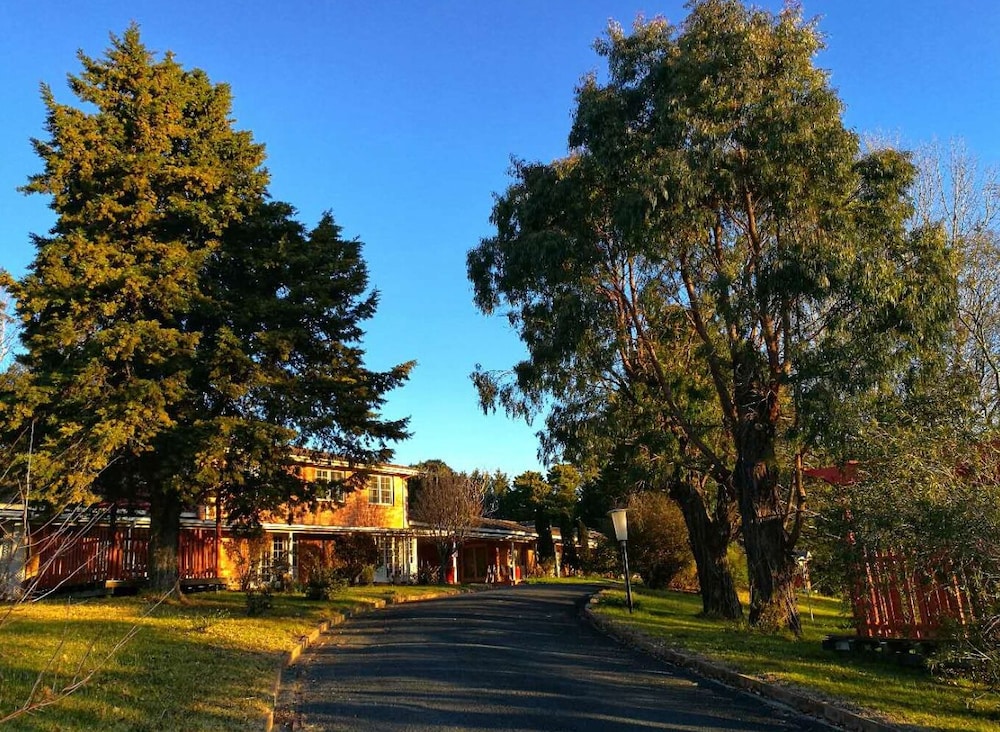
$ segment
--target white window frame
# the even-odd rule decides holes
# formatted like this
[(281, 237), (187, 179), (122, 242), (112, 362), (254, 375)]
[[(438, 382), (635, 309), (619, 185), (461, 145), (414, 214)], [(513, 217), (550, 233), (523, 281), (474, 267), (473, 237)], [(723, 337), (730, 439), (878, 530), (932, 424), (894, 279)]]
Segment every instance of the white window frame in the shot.
[(340, 484), (331, 484), (326, 491), (326, 492), (317, 496), (317, 500), (327, 502), (333, 502), (341, 504), (346, 503), (346, 489), (342, 482), (347, 480), (349, 475), (346, 471), (329, 468), (314, 468), (314, 479), (328, 481), (340, 481)]
[(394, 505), (394, 500), (395, 494), (392, 476), (384, 475), (370, 475), (368, 479), (368, 503), (376, 505), (385, 505), (390, 506)]

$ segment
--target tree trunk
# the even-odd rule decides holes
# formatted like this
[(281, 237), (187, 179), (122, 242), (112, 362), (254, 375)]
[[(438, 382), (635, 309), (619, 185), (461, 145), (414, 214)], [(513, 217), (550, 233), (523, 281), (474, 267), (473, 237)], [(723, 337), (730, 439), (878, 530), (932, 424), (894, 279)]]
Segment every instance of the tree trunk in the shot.
[(539, 560), (546, 560), (553, 559), (555, 555), (554, 543), (552, 538), (550, 518), (543, 509), (537, 509), (535, 517), (535, 526), (538, 537), (537, 551)]
[(158, 592), (166, 592), (176, 587), (179, 579), (179, 553), (181, 504), (179, 498), (172, 492), (162, 493), (156, 492), (151, 496), (150, 509), (150, 534), (147, 565), (150, 588)]
[[(738, 619), (742, 617), (742, 609), (733, 579), (727, 554), (732, 532), (731, 523), (724, 518), (729, 509), (728, 505), (721, 506), (715, 519), (708, 512), (703, 493), (686, 479), (677, 479), (671, 483), (670, 494), (681, 509), (689, 535), (689, 541), (696, 564), (704, 615), (729, 619)], [(724, 496), (719, 495), (718, 502), (726, 500)]]
[(740, 512), (750, 585), (749, 623), (754, 626), (774, 629), (786, 627), (798, 635), (802, 632), (794, 591), (795, 563), (793, 549), (784, 525), (784, 515), (775, 447), (779, 411), (777, 386), (756, 389), (752, 384), (738, 394), (738, 403), (747, 407), (742, 414), (736, 441), (737, 456), (734, 481)]
[[(438, 585), (447, 585), (447, 574), (452, 561), (450, 547), (452, 542), (448, 541), (438, 541), (435, 543), (438, 554), (439, 560)], [(455, 580), (457, 584), (458, 579), (456, 576)]]

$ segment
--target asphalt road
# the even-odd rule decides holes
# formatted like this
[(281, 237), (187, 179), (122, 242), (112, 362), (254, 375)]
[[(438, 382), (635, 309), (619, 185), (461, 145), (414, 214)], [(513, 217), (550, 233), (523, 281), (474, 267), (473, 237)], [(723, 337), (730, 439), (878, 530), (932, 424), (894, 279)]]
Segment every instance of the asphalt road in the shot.
[(396, 732), (475, 730), (530, 730), (594, 732), (612, 730), (808, 730), (829, 729), (712, 682), (702, 680), (625, 647), (597, 632), (580, 618), (579, 609), (596, 588), (577, 585), (530, 585), (399, 605), (355, 618), (333, 629), (284, 674), (277, 719), (306, 730), (364, 730)]

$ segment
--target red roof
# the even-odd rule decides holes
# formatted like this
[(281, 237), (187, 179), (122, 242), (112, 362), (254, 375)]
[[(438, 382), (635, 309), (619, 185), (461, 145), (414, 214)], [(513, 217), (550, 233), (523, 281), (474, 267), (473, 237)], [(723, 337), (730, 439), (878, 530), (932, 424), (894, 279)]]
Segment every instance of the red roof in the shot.
[(843, 466), (831, 466), (819, 468), (808, 468), (803, 470), (803, 473), (809, 477), (818, 478), (834, 485), (847, 485), (856, 482), (858, 478), (857, 461), (849, 461)]

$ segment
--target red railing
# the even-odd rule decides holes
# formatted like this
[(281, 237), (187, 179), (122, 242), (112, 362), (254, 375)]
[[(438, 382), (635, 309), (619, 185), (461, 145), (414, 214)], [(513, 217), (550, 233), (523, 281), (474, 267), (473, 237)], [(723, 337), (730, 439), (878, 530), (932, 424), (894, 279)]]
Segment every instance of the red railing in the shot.
[[(106, 582), (127, 582), (144, 580), (147, 576), (149, 528), (119, 525), (113, 532), (109, 526), (95, 526), (84, 531), (64, 526), (37, 530), (31, 537), (31, 554), (36, 573), (32, 583), (36, 591), (45, 591), (64, 586), (72, 586)], [(203, 579), (217, 577), (216, 554), (216, 538), (214, 529), (182, 528), (178, 544), (178, 565), (181, 579)]]
[(941, 560), (933, 571), (921, 566), (894, 552), (863, 552), (850, 598), (857, 632), (862, 636), (886, 638), (892, 637), (922, 639), (935, 637), (946, 623), (966, 624), (974, 618), (973, 604), (968, 582), (964, 573), (953, 569), (945, 558)]

